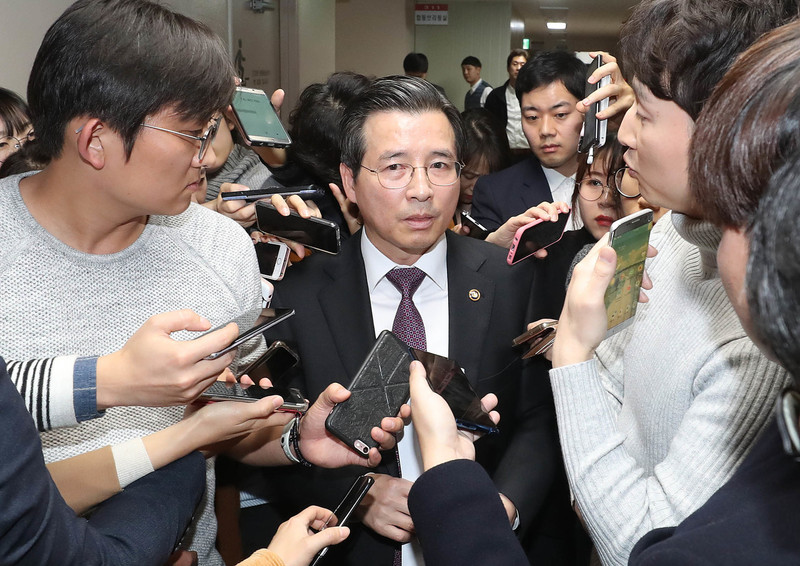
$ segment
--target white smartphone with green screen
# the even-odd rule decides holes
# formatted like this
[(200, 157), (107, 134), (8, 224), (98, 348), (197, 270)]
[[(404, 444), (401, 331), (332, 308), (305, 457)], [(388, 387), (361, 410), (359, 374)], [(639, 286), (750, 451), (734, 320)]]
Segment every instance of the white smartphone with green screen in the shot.
[(608, 337), (631, 324), (637, 308), (649, 241), (649, 237), (653, 222), (653, 211), (647, 208), (613, 222), (610, 231), (609, 245), (614, 248), (617, 254), (617, 264), (615, 273), (605, 293), (605, 303), (608, 320)]
[(237, 87), (232, 102), (233, 112), (236, 124), (239, 130), (252, 145), (261, 146), (286, 147), (291, 144), (291, 139), (281, 123), (279, 118), (266, 93), (262, 90), (243, 87)]

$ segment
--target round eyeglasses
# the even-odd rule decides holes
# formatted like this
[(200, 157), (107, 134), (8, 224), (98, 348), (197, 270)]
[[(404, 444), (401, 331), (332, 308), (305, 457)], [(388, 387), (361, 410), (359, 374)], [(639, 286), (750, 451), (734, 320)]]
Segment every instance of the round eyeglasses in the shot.
[[(639, 197), (641, 193), (637, 190), (635, 194), (628, 194), (622, 190), (624, 178), (628, 169), (626, 165), (617, 170), (614, 174), (614, 182), (616, 189), (622, 197), (631, 198), (635, 198)], [(638, 188), (638, 183), (636, 185)]]
[(0, 137), (0, 158), (4, 159), (19, 150), (28, 142), (35, 140), (35, 132), (31, 128), (29, 132), (20, 138), (12, 135)]
[(376, 175), (381, 186), (388, 189), (402, 189), (410, 185), (415, 169), (423, 169), (429, 182), (433, 185), (440, 186), (449, 186), (455, 184), (459, 179), (464, 164), (457, 161), (437, 161), (427, 166), (414, 166), (402, 163), (393, 163), (374, 170), (361, 164), (361, 167)]
[(177, 135), (192, 140), (200, 141), (200, 145), (198, 155), (198, 160), (202, 161), (208, 148), (213, 141), (218, 131), (222, 116), (218, 116), (212, 119), (211, 123), (204, 133), (200, 136), (193, 135), (169, 129), (149, 124), (143, 123), (140, 126)]

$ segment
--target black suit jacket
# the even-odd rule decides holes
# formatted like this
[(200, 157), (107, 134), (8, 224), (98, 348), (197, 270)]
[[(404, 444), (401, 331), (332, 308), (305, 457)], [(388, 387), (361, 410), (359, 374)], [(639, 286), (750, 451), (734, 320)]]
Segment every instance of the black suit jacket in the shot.
[(510, 82), (508, 79), (502, 86), (492, 90), (487, 97), (484, 108), (490, 111), (498, 120), (504, 130), (507, 126), (508, 118), (507, 105), (505, 97), (506, 90)]
[(495, 230), (509, 219), (544, 201), (553, 201), (548, 183), (541, 166), (535, 156), (531, 157), (499, 172), (478, 178), (474, 188), (471, 215), (489, 230)]
[[(447, 259), (449, 310), (449, 356), (459, 362), (480, 395), (494, 391), (500, 399), (501, 433), (482, 439), (476, 446), (478, 460), (489, 471), (499, 489), (517, 505), (523, 528), (531, 524), (543, 508), (561, 468), (553, 405), (545, 361), (520, 361), (520, 352), (511, 348), (511, 340), (524, 330), (529, 316), (533, 261), (510, 268), (504, 261), (505, 253), (496, 246), (447, 232)], [(349, 385), (375, 340), (359, 232), (345, 243), (339, 256), (316, 254), (290, 269), (285, 279), (277, 285), (273, 305), (295, 308), (296, 314), (267, 338), (293, 342), (301, 358), (302, 368), (292, 380), (312, 401), (331, 381)], [(266, 470), (273, 490), (271, 502), (284, 504), (285, 514), (309, 504), (335, 507), (355, 476), (367, 470), (360, 468), (300, 470), (296, 468)], [(350, 538), (333, 553), (332, 563), (377, 565), (390, 563), (397, 544), (356, 525)], [(399, 475), (393, 451), (386, 454), (377, 472)], [(480, 300), (470, 300), (471, 290), (480, 292)]]

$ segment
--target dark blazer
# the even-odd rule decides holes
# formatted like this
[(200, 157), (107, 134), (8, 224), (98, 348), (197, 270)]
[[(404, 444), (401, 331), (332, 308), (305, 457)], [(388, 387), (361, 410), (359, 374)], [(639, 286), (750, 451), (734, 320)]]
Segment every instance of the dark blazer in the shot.
[[(477, 240), (448, 233), (449, 355), (459, 362), (480, 395), (494, 391), (500, 399), (501, 433), (484, 438), (476, 446), (478, 459), (491, 474), (498, 488), (518, 506), (523, 528), (533, 523), (549, 494), (561, 467), (552, 397), (547, 376), (547, 364), (540, 360), (521, 362), (519, 352), (512, 349), (510, 340), (523, 331), (528, 320), (533, 263), (508, 267), (503, 249)], [(312, 400), (332, 381), (349, 384), (375, 340), (359, 233), (345, 242), (339, 256), (316, 254), (290, 269), (285, 279), (277, 285), (273, 305), (294, 307), (296, 314), (267, 338), (294, 342), (304, 366), (293, 381)], [(335, 506), (356, 474), (365, 472), (363, 468), (336, 470), (300, 470), (268, 470), (271, 486), (277, 486), (269, 501), (290, 503), (285, 510), (291, 512), (306, 504)], [(349, 541), (335, 550), (340, 554), (346, 550), (352, 553), (342, 564), (390, 564), (396, 544), (356, 525)], [(394, 453), (387, 453), (378, 471), (398, 476)], [(480, 300), (470, 300), (471, 290), (480, 292)], [(295, 482), (290, 487), (283, 481)]]
[[(432, 468), (421, 475), (412, 487), (409, 496), (409, 507), (418, 537), (421, 543), (426, 564), (438, 566), (489, 565), (493, 564), (507, 566), (529, 566), (529, 562), (523, 549), (510, 527), (497, 491), (485, 471), (474, 462), (462, 459), (450, 461)], [(448, 513), (442, 513), (441, 509), (447, 509)]]
[(78, 564), (151, 565), (156, 566), (164, 563), (187, 526), (205, 488), (205, 460), (199, 453), (195, 452), (131, 484), (122, 492), (99, 505), (88, 520), (76, 517), (74, 511), (65, 503), (45, 466), (39, 435), (30, 414), (8, 375), (4, 361), (0, 357), (0, 422), (4, 431), (0, 438), (0, 453), (3, 459), (0, 469), (0, 564)]
[(507, 104), (505, 98), (505, 93), (510, 81), (508, 79), (503, 85), (491, 91), (487, 97), (484, 107), (496, 116), (503, 129), (505, 130), (508, 121)]
[(737, 565), (784, 565), (800, 563), (800, 512), (800, 464), (784, 453), (777, 423), (773, 420), (729, 481), (724, 485), (701, 507), (676, 527), (656, 529), (645, 535), (633, 549), (629, 562), (630, 566), (651, 566), (716, 564)]
[(474, 188), (471, 215), (480, 223), (492, 232), (509, 219), (544, 201), (553, 201), (548, 183), (541, 166), (535, 156), (531, 157), (499, 172), (479, 177)]

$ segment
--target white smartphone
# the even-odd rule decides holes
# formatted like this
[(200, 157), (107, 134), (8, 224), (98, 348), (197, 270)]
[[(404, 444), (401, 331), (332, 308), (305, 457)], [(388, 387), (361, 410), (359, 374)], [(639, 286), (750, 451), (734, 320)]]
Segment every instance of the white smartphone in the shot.
[(281, 280), (285, 273), (286, 268), (289, 262), (290, 252), (288, 245), (282, 242), (255, 243), (255, 249), (257, 256), (260, 272), (263, 277), (270, 280)]
[(261, 146), (286, 147), (291, 144), (291, 139), (281, 123), (279, 118), (266, 93), (262, 90), (243, 87), (237, 87), (232, 102), (233, 114), (237, 128), (252, 145)]
[(615, 273), (605, 293), (605, 302), (608, 320), (608, 337), (630, 325), (636, 312), (649, 242), (649, 237), (653, 222), (653, 211), (646, 208), (614, 222), (610, 229), (609, 243), (617, 252), (617, 264)]

